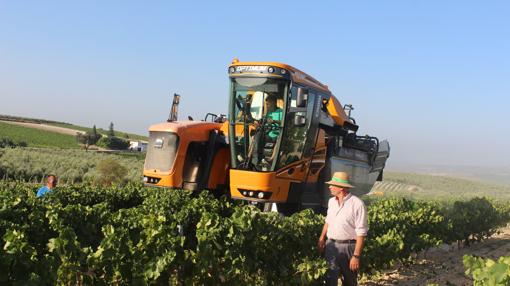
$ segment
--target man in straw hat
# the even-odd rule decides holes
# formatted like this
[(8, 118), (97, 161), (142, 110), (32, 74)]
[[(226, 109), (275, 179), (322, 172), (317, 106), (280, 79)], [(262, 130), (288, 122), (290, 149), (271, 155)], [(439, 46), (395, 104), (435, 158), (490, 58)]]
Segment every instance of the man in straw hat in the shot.
[(331, 180), (325, 183), (329, 185), (330, 191), (333, 197), (328, 201), (328, 209), (325, 223), (318, 242), (318, 248), (321, 253), (325, 250), (325, 255), (329, 268), (327, 275), (327, 285), (338, 285), (338, 281), (339, 275), (343, 286), (348, 286), (357, 285), (357, 275), (359, 270), (362, 251), (365, 237), (368, 231), (368, 226), (366, 208), (362, 200), (350, 193), (349, 190), (355, 187), (349, 183), (349, 175), (344, 172), (335, 172)]

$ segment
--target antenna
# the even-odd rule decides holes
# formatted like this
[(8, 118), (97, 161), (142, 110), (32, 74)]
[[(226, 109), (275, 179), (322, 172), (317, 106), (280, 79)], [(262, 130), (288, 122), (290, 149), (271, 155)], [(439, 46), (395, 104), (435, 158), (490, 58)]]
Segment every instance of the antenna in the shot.
[(171, 109), (167, 122), (172, 122), (177, 121), (178, 113), (178, 104), (179, 106), (180, 95), (174, 93), (172, 105)]
[(354, 106), (353, 108), (352, 104), (345, 104), (343, 108), (347, 115), (350, 120), (355, 124), (356, 124), (356, 121), (351, 115), (352, 110), (354, 110)]
[(343, 108), (346, 112), (349, 118), (351, 117), (351, 111), (354, 110), (354, 106), (353, 108), (352, 104), (345, 104)]

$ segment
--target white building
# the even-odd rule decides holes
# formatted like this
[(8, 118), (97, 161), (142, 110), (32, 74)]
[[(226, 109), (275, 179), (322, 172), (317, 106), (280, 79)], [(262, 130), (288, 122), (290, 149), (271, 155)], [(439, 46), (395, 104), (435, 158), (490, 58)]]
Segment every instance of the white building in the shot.
[(147, 149), (148, 142), (142, 141), (130, 141), (130, 143), (129, 150), (143, 152), (145, 152)]

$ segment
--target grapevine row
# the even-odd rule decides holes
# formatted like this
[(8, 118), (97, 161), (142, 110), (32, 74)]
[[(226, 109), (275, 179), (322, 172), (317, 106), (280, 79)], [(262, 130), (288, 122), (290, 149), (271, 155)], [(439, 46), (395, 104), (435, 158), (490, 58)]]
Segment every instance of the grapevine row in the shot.
[[(134, 185), (104, 188), (82, 184), (59, 188), (42, 198), (35, 198), (35, 186), (25, 183), (1, 181), (0, 186), (0, 233), (2, 249), (0, 253), (0, 284), (48, 285), (63, 284), (126, 285), (136, 284), (189, 285), (217, 284), (236, 285), (308, 285), (321, 284), (326, 268), (325, 260), (317, 253), (316, 242), (324, 220), (322, 216), (306, 210), (289, 217), (282, 217), (275, 213), (264, 213), (251, 206), (225, 199), (216, 199), (205, 191), (200, 194)], [(368, 201), (370, 230), (362, 260), (363, 272), (369, 272), (386, 267), (396, 260), (407, 258), (413, 253), (441, 243), (463, 240), (470, 241), (479, 240), (491, 235), (497, 228), (508, 221), (508, 209), (484, 199), (478, 199), (441, 206), (431, 203), (410, 201), (403, 199)]]

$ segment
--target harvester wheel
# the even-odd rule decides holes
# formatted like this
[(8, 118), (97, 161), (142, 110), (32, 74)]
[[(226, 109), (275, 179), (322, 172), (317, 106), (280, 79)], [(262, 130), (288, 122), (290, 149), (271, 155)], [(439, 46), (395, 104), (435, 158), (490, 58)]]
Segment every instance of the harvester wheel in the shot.
[(262, 211), (265, 212), (271, 212), (273, 204), (274, 203), (265, 203), (264, 202)]

